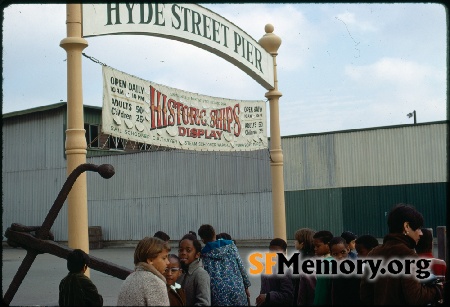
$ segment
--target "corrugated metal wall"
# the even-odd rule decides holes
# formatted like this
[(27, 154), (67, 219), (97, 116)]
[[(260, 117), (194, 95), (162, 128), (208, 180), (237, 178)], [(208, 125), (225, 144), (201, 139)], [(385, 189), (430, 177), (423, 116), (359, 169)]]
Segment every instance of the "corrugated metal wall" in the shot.
[(116, 175), (107, 181), (99, 176), (88, 178), (88, 186), (90, 222), (105, 227), (106, 240), (139, 240), (143, 234), (148, 235), (160, 230), (166, 231), (174, 238), (179, 238), (190, 230), (197, 232), (199, 226), (204, 223), (210, 223), (218, 230), (230, 233), (237, 239), (250, 239), (271, 238), (272, 228), (266, 226), (272, 224), (271, 211), (271, 188), (268, 151), (259, 151), (240, 153), (197, 153), (185, 151), (161, 151), (88, 158), (88, 163), (101, 164), (107, 163), (115, 166)]
[[(248, 152), (226, 153), (179, 151), (144, 152), (86, 158), (88, 163), (100, 164), (109, 163), (115, 167), (116, 173), (111, 179), (105, 180), (95, 173), (87, 171), (89, 226), (101, 226), (104, 240), (138, 240), (159, 230), (167, 231), (175, 240), (191, 230), (197, 231), (202, 223), (211, 223), (218, 231), (231, 233), (235, 239), (266, 239), (272, 236), (271, 182), (268, 150)], [(14, 222), (32, 226), (41, 224), (65, 181), (66, 175), (66, 162), (64, 155), (65, 107), (59, 109), (7, 118), (3, 122), (3, 205), (3, 232)], [(57, 240), (67, 241), (67, 207), (66, 203), (51, 229)], [(89, 109), (85, 114), (86, 121), (92, 123), (99, 122), (100, 115)]]
[(441, 123), (439, 124), (413, 125), (390, 128), (331, 133), (306, 136), (288, 137), (282, 139), (282, 146), (284, 157), (285, 191), (330, 188), (388, 185), (439, 182), (446, 182), (446, 145), (447, 125)]
[(402, 202), (414, 205), (424, 216), (427, 227), (435, 228), (446, 224), (445, 218), (447, 207), (446, 195), (447, 169), (446, 144), (447, 140), (447, 125), (442, 123), (413, 125), (354, 131), (298, 136), (283, 138), (282, 145), (285, 161), (285, 176), (287, 227), (288, 238), (293, 239), (294, 232), (299, 228), (308, 227), (318, 230), (327, 229), (338, 235), (345, 230), (351, 230), (358, 234), (368, 233), (380, 237), (387, 233), (386, 215), (394, 204)]
[[(64, 121), (65, 107), (4, 119), (2, 123), (2, 139), (3, 143), (2, 154), (2, 206), (3, 212), (2, 216), (3, 232), (14, 222), (20, 223), (29, 226), (41, 225), (56, 197), (65, 181), (66, 175), (66, 162), (63, 157), (64, 143)], [(67, 227), (67, 220), (56, 219), (53, 230), (60, 232)], [(67, 211), (64, 206), (62, 212)]]
[[(345, 229), (382, 236), (386, 232), (385, 213), (395, 201), (412, 203), (422, 210), (428, 224), (441, 225), (446, 212), (446, 123), (437, 123), (286, 137), (282, 138), (286, 199), (288, 238), (292, 238), (296, 229), (303, 227), (331, 230), (335, 235)], [(272, 237), (272, 212), (270, 162), (268, 150), (248, 152), (226, 153), (179, 151), (148, 152), (90, 157), (86, 162), (97, 164), (110, 163), (116, 168), (116, 175), (107, 181), (93, 172), (87, 172), (89, 225), (102, 227), (105, 240), (138, 240), (159, 230), (167, 231), (175, 239), (205, 223), (213, 224), (218, 231), (229, 232), (235, 239), (268, 239)], [(66, 107), (6, 118), (3, 121), (3, 199), (3, 232), (14, 222), (32, 226), (41, 224), (66, 179), (66, 161), (64, 157), (64, 136)], [(67, 210), (64, 206), (52, 229), (57, 240), (67, 241)], [(101, 109), (85, 109), (86, 122), (99, 124)]]

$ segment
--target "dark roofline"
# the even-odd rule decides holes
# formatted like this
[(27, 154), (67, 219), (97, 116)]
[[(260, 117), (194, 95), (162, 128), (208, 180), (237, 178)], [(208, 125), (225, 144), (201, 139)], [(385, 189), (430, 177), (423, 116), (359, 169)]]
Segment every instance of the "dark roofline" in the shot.
[[(427, 122), (422, 123), (412, 124), (407, 124), (387, 126), (374, 127), (358, 129), (341, 130), (335, 131), (315, 133), (303, 134), (284, 136), (281, 137), (282, 139), (287, 138), (302, 137), (322, 135), (342, 133), (346, 133), (366, 131), (384, 129), (392, 129), (410, 127), (427, 125), (438, 124), (448, 124), (450, 120), (445, 120), (441, 121)], [(18, 116), (55, 109), (65, 106), (66, 108), (67, 102), (60, 102), (54, 104), (18, 111), (7, 113), (2, 115), (2, 119)], [(84, 108), (92, 109), (102, 111), (102, 107), (95, 106), (83, 105), (83, 109)], [(270, 140), (270, 136), (268, 139)]]
[[(25, 115), (40, 112), (49, 111), (47, 110), (57, 109), (62, 107), (66, 107), (67, 103), (68, 102), (58, 102), (60, 103), (50, 104), (52, 105), (41, 106), (29, 109), (17, 111), (12, 112), (3, 114), (2, 117), (3, 119), (8, 118)], [(91, 109), (102, 110), (102, 107), (83, 105), (83, 108), (87, 108)]]
[(445, 120), (441, 121), (427, 122), (422, 123), (412, 124), (406, 124), (398, 125), (386, 126), (374, 127), (358, 129), (340, 130), (336, 131), (324, 132), (316, 133), (300, 134), (294, 135), (284, 136), (280, 137), (284, 139), (284, 138), (305, 137), (310, 136), (325, 135), (329, 134), (346, 133), (357, 132), (374, 130), (387, 129), (392, 129), (410, 127), (429, 125), (438, 124), (448, 124), (450, 120)]

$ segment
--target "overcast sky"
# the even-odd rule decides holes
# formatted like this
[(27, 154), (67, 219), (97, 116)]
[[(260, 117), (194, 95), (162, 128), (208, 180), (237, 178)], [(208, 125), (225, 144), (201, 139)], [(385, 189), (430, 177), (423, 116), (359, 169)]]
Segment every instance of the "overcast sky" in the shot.
[[(446, 120), (447, 67), (446, 62), (447, 43), (445, 7), (439, 4), (329, 4), (201, 4), (207, 8), (229, 20), (258, 41), (264, 34), (264, 27), (268, 22), (274, 25), (274, 33), (283, 40), (277, 56), (279, 88), (283, 95), (280, 99), (280, 127), (282, 136), (414, 123), (406, 114), (416, 110), (418, 123)], [(83, 52), (112, 67), (143, 79), (187, 91), (211, 96), (247, 100), (262, 100), (267, 91), (249, 76), (227, 61), (202, 49), (177, 41), (141, 35), (111, 35), (86, 38), (89, 45)], [(67, 100), (66, 53), (58, 44), (66, 35), (66, 6), (61, 4), (13, 4), (3, 9), (3, 88), (2, 114)], [(103, 89), (101, 65), (83, 57), (83, 101), (85, 105), (102, 106)]]

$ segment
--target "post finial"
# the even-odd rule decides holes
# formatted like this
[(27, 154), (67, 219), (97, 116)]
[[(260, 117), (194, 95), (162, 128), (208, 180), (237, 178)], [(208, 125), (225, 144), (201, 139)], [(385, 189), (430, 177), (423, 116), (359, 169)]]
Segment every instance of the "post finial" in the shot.
[(271, 24), (266, 24), (265, 28), (265, 32), (268, 33), (273, 33), (274, 29), (274, 26)]
[(281, 38), (276, 35), (273, 32), (275, 27), (271, 24), (266, 24), (265, 29), (266, 34), (259, 40), (259, 44), (268, 52), (273, 55), (276, 55), (279, 47), (280, 47), (281, 43)]

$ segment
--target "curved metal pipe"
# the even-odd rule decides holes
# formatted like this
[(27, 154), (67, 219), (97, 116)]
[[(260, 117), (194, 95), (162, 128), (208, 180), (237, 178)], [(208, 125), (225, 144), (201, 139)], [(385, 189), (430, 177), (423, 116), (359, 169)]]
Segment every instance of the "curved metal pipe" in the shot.
[(42, 239), (47, 239), (51, 228), (61, 209), (70, 191), (76, 180), (83, 172), (88, 171), (94, 171), (99, 173), (103, 178), (108, 179), (112, 177), (115, 173), (114, 167), (109, 164), (103, 164), (99, 166), (94, 164), (85, 163), (80, 165), (71, 172), (59, 193), (47, 215), (41, 227), (36, 233), (36, 237)]

